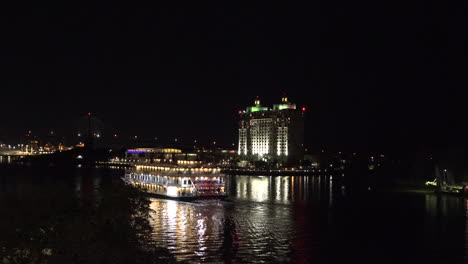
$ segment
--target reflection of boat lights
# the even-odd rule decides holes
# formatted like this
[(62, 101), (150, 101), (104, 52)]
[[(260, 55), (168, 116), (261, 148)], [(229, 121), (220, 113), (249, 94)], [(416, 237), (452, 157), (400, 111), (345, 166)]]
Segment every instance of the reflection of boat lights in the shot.
[(176, 226), (177, 213), (178, 205), (176, 201), (169, 201), (171, 200), (167, 201), (167, 214), (169, 227), (171, 228), (174, 233)]
[[(198, 240), (199, 246), (200, 244), (199, 251), (195, 253), (200, 256), (200, 255), (204, 255), (204, 252), (202, 251), (205, 251), (206, 247), (204, 247), (205, 240), (206, 226), (205, 219), (203, 218), (197, 220), (197, 224), (196, 229), (198, 229)], [(201, 217), (201, 214), (200, 215)]]

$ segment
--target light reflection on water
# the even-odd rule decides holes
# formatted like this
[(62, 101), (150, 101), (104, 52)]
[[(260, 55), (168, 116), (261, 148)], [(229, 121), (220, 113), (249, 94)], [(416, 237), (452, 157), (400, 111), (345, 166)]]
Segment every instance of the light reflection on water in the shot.
[[(198, 262), (275, 263), (280, 262), (319, 263), (380, 263), (385, 260), (389, 263), (468, 263), (468, 200), (454, 196), (417, 193), (369, 193), (351, 196), (343, 192), (338, 178), (331, 181), (329, 177), (308, 177), (292, 176), (278, 177), (234, 176), (227, 178), (226, 187), (233, 202), (210, 201), (191, 203), (159, 199), (151, 199), (153, 234), (155, 244), (168, 248), (179, 261)], [(100, 191), (120, 180), (124, 171), (102, 170), (52, 170), (21, 169), (8, 167), (0, 172), (0, 192), (26, 195), (30, 192), (64, 185), (59, 179), (69, 179), (74, 190), (73, 195), (88, 203), (100, 203)], [(66, 178), (62, 176), (71, 173), (75, 176)], [(19, 177), (28, 174), (35, 177)], [(50, 174), (56, 175), (49, 179)]]
[[(263, 202), (289, 204), (296, 201), (313, 199), (315, 202), (327, 200), (332, 200), (334, 190), (332, 180), (328, 177), (287, 176), (266, 177), (264, 176), (235, 176), (230, 179), (232, 181), (227, 183), (229, 190), (229, 184), (231, 184), (230, 192), (229, 195), (237, 200), (256, 202)], [(322, 189), (326, 189), (325, 193), (321, 193)]]
[(465, 224), (464, 241), (464, 246), (465, 244), (464, 251), (464, 263), (467, 263), (468, 261), (468, 198), (464, 198), (464, 202), (465, 218)]
[[(276, 261), (287, 262), (299, 256), (310, 254), (305, 251), (316, 249), (319, 239), (318, 232), (311, 232), (312, 227), (307, 224), (315, 221), (301, 208), (306, 207), (310, 187), (309, 183), (313, 185), (320, 184), (318, 180), (313, 178), (293, 176), (277, 177), (235, 176), (228, 181), (232, 192), (230, 196), (234, 202), (218, 201), (214, 200), (191, 203), (160, 199), (151, 199), (151, 208), (154, 212), (151, 222), (154, 228), (154, 239), (158, 246), (168, 247), (181, 261), (222, 261), (243, 262), (247, 261), (266, 262)], [(326, 185), (331, 188), (328, 182), (320, 182)], [(292, 206), (295, 200), (299, 203)], [(328, 203), (327, 195), (324, 201)], [(323, 199), (316, 194), (316, 198)]]
[[(232, 204), (217, 202), (208, 202), (201, 204), (194, 204), (165, 200), (153, 199), (151, 207), (155, 212), (153, 216), (154, 237), (159, 246), (167, 247), (174, 252), (179, 260), (218, 261), (222, 259), (251, 259), (253, 254), (259, 259), (271, 260), (278, 257), (284, 257), (288, 253), (290, 245), (291, 223), (291, 211), (286, 207), (269, 208), (259, 205), (244, 205), (235, 211)], [(276, 229), (275, 226), (281, 226), (281, 229)]]
[[(328, 177), (309, 177), (293, 176), (271, 177), (247, 176), (231, 176), (226, 183), (232, 202), (214, 201), (216, 200), (192, 203), (158, 199), (151, 199), (151, 207), (154, 211), (152, 222), (154, 229), (153, 237), (157, 245), (169, 248), (179, 261), (200, 262), (213, 262), (217, 261), (241, 263), (248, 262), (266, 263), (279, 262), (293, 262), (308, 263), (317, 261), (326, 262), (344, 261), (350, 259), (360, 259), (364, 262), (374, 262), (373, 256), (377, 258), (393, 252), (403, 252), (392, 257), (404, 256), (406, 248), (415, 248), (414, 256), (427, 255), (427, 260), (438, 259), (430, 254), (451, 255), (457, 260), (468, 252), (463, 246), (467, 243), (464, 235), (467, 224), (464, 219), (464, 201), (458, 197), (442, 196), (431, 194), (378, 196), (355, 201), (344, 196), (339, 182), (334, 182)], [(455, 245), (447, 250), (446, 245)], [(369, 251), (364, 254), (362, 250)]]
[(12, 156), (6, 156), (0, 155), (0, 164), (4, 163), (5, 164), (11, 164), (13, 159), (12, 160)]

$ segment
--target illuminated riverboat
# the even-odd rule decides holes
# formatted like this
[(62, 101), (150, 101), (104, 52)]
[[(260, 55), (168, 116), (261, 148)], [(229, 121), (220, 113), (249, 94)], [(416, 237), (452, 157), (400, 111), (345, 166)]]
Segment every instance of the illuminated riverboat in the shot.
[(187, 200), (207, 198), (222, 198), (226, 197), (225, 186), (225, 176), (221, 174), (219, 168), (188, 167), (161, 165), (136, 165), (134, 168), (126, 170), (124, 180), (125, 182), (142, 188), (148, 193), (156, 196), (176, 199)]

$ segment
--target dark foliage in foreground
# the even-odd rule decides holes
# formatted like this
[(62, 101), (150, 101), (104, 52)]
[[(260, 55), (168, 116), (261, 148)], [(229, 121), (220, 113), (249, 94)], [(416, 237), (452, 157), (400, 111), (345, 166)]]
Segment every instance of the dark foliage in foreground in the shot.
[(150, 240), (151, 228), (148, 219), (150, 211), (149, 200), (133, 187), (116, 182), (95, 194), (91, 200), (85, 195), (81, 195), (68, 184), (47, 184), (39, 188), (35, 186), (30, 188), (27, 192), (15, 190), (0, 190), (0, 207), (2, 211), (0, 219), (0, 263), (171, 263), (175, 260), (167, 250), (155, 247)]

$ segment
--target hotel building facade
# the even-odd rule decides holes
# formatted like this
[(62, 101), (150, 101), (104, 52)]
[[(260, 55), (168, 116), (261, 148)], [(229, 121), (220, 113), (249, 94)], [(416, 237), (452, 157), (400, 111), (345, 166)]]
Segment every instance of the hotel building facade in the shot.
[(268, 162), (277, 162), (281, 164), (293, 164), (298, 162), (303, 159), (304, 123), (304, 118), (305, 108), (297, 109), (295, 104), (289, 102), (287, 97), (283, 96), (280, 104), (274, 104), (272, 108), (262, 106), (258, 97), (256, 99), (253, 106), (248, 107), (244, 110), (239, 110), (239, 131), (238, 154), (242, 160), (256, 161), (260, 160)]

